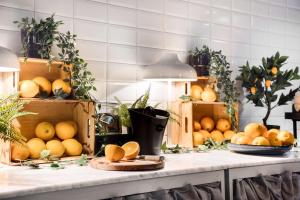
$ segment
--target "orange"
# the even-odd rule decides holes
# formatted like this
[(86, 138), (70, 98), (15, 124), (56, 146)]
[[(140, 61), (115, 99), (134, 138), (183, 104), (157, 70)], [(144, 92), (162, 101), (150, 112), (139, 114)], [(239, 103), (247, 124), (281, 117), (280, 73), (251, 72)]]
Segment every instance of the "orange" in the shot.
[(201, 125), (198, 121), (194, 121), (194, 131), (198, 131), (201, 130)]
[(258, 123), (250, 123), (246, 125), (244, 129), (245, 135), (249, 137), (255, 138), (256, 137), (261, 136), (267, 132), (267, 128), (262, 124)]
[(201, 100), (201, 95), (203, 91), (202, 87), (198, 85), (192, 85), (191, 90), (191, 99), (194, 100)]
[(211, 135), (208, 131), (204, 130), (199, 130), (198, 133), (202, 135), (204, 137), (204, 141), (205, 141), (209, 138), (211, 138)]
[(30, 153), (29, 149), (26, 144), (14, 143), (12, 143), (11, 148), (11, 159), (14, 161), (24, 160), (28, 159), (29, 155), (30, 157)]
[(198, 132), (193, 132), (193, 146), (196, 146), (203, 145), (205, 141), (205, 139), (204, 135)]
[(34, 138), (30, 139), (27, 143), (28, 149), (29, 147), (30, 154), (30, 158), (35, 159), (41, 158), (40, 157), (40, 153), (44, 150), (46, 149), (46, 145), (45, 145), (44, 141), (39, 138)]
[(125, 150), (121, 147), (117, 145), (109, 144), (105, 146), (105, 155), (106, 159), (112, 162), (117, 162), (121, 160), (125, 155)]
[(230, 122), (228, 121), (230, 120), (225, 119), (221, 118), (223, 119), (219, 119), (217, 122), (216, 129), (222, 132), (226, 132), (224, 131), (230, 130), (231, 126)]
[(44, 93), (48, 95), (51, 93), (52, 86), (51, 85), (50, 81), (45, 78), (46, 77), (39, 76), (37, 78), (36, 76), (33, 80), (39, 87), (39, 91), (40, 93)]
[(264, 137), (268, 139), (272, 147), (273, 146), (282, 146), (282, 142), (277, 138), (279, 131), (278, 129), (271, 129), (269, 130), (263, 134)]
[(75, 126), (69, 122), (71, 121), (63, 121), (65, 122), (60, 122), (56, 124), (55, 128), (57, 137), (63, 140), (69, 139), (73, 138), (76, 134), (78, 132), (76, 132), (77, 127), (73, 127)]
[(34, 81), (30, 80), (23, 80), (20, 84), (19, 90), (20, 92), (20, 96), (26, 98), (31, 98), (36, 96), (39, 92), (39, 87)]
[(255, 95), (256, 93), (256, 88), (255, 87), (251, 87), (250, 90), (251, 94)]
[(271, 86), (271, 80), (266, 80), (265, 83), (266, 88), (270, 88)]
[(55, 80), (52, 84), (52, 91), (55, 96), (56, 96), (58, 91), (61, 90), (66, 94), (69, 95), (71, 94), (71, 91), (72, 89), (69, 83), (64, 81), (65, 80), (59, 79)]
[(235, 134), (235, 132), (231, 130), (228, 130), (224, 132), (224, 138), (227, 140), (231, 140), (232, 138)]
[(224, 137), (222, 133), (222, 132), (219, 131), (219, 130), (215, 130), (211, 132), (211, 137), (214, 141), (219, 142), (223, 142), (224, 141)]
[(252, 140), (251, 138), (245, 135), (243, 135), (239, 134), (236, 139), (235, 144), (251, 144)]
[(121, 147), (124, 149), (125, 153), (124, 157), (128, 160), (135, 159), (138, 155), (140, 151), (140, 147), (138, 143), (134, 141), (131, 141), (126, 143)]
[(55, 140), (51, 140), (46, 143), (46, 146), (47, 150), (50, 150), (50, 155), (53, 157), (59, 158), (62, 157), (65, 151), (65, 148), (62, 143), (58, 140), (54, 139)]
[(72, 138), (73, 139), (68, 139), (63, 141), (62, 144), (64, 146), (66, 155), (71, 156), (77, 156), (81, 155), (82, 151), (82, 146), (77, 140)]
[(273, 66), (271, 70), (271, 72), (274, 76), (275, 75), (279, 72), (278, 71), (277, 67)]
[(254, 138), (251, 144), (253, 145), (266, 146), (270, 146), (270, 143), (268, 139), (262, 136), (257, 136), (259, 137)]
[(203, 117), (200, 122), (202, 128), (205, 130), (209, 131), (209, 132), (213, 130), (215, 125), (215, 123), (213, 119), (209, 117)]
[(37, 137), (41, 139), (46, 141), (51, 140), (54, 136), (55, 135), (55, 131), (54, 127), (51, 123), (47, 122), (42, 122), (38, 124), (35, 129), (35, 133)]
[(202, 93), (202, 96), (201, 94), (202, 101), (207, 102), (212, 102), (216, 101), (217, 98), (216, 93), (213, 89), (208, 86), (209, 87), (206, 87)]
[(291, 132), (287, 131), (280, 131), (277, 136), (278, 140), (280, 140), (284, 146), (290, 145), (294, 144), (294, 136)]

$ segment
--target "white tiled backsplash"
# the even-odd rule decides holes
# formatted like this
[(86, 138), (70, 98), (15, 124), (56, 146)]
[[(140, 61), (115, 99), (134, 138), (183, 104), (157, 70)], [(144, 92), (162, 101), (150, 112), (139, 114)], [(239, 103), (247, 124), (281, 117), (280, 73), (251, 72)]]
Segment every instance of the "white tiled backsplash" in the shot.
[[(56, 13), (56, 19), (65, 21), (60, 31), (69, 30), (78, 35), (77, 45), (81, 54), (89, 62), (89, 68), (96, 78), (96, 84), (98, 91), (94, 94), (101, 102), (114, 101), (114, 96), (118, 96), (123, 101), (132, 101), (146, 90), (148, 84), (140, 81), (141, 66), (153, 63), (159, 57), (162, 52), (176, 52), (182, 61), (186, 62), (187, 52), (196, 46), (208, 45), (216, 50), (221, 49), (228, 57), (235, 75), (237, 74), (237, 67), (249, 60), (251, 64), (258, 64), (262, 56), (270, 56), (278, 50), (283, 54), (290, 56), (288, 66), (300, 65), (300, 0), (294, 0), (106, 0), (0, 0), (0, 45), (10, 48), (17, 53), (21, 47), (19, 30), (12, 22), (26, 16), (39, 18), (48, 16), (52, 13)], [(244, 99), (241, 109), (241, 126), (248, 122), (260, 120), (264, 114), (264, 110), (256, 108), (252, 105), (246, 104)], [(152, 101), (166, 105), (167, 87), (166, 83), (152, 83)], [(284, 112), (291, 110), (291, 104), (277, 109), (271, 114), (270, 123), (278, 123), (292, 130), (291, 121), (283, 119)], [(294, 82), (295, 86), (299, 86), (299, 82)]]

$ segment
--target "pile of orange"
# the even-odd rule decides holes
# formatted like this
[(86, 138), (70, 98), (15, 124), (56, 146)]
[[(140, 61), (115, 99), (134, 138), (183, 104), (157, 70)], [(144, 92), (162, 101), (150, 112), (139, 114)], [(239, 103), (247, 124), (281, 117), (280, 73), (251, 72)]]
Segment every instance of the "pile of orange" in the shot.
[(131, 160), (136, 158), (138, 155), (140, 151), (140, 147), (138, 143), (134, 141), (131, 141), (126, 143), (122, 146), (120, 146), (113, 144), (109, 144), (105, 146), (105, 155), (106, 159), (112, 162), (117, 162), (123, 159), (124, 158), (127, 160)]
[(230, 140), (235, 133), (235, 132), (231, 130), (231, 124), (229, 120), (224, 118), (219, 119), (215, 121), (210, 117), (203, 117), (198, 121), (194, 121), (193, 128), (193, 145), (196, 146), (204, 144), (205, 141), (209, 138), (210, 138), (217, 142), (221, 142), (225, 140)]
[(273, 129), (267, 130), (267, 129), (263, 124), (257, 123), (248, 123), (250, 124), (246, 125), (244, 131), (236, 134), (231, 138), (231, 143), (238, 144), (256, 145), (263, 146), (286, 146), (294, 144), (294, 137), (292, 133), (288, 131), (282, 131), (277, 129)]
[(65, 82), (64, 80), (60, 79), (55, 80), (52, 84), (49, 80), (44, 77), (40, 76), (38, 76), (31, 80), (26, 80), (20, 81), (19, 86), (20, 96), (26, 98), (31, 98), (39, 96), (50, 96), (51, 92), (52, 92), (54, 96), (60, 96), (62, 92), (63, 94), (64, 92), (64, 96), (69, 96), (71, 93), (72, 88), (71, 87), (69, 83), (70, 82)]
[(81, 143), (77, 141), (74, 137), (78, 131), (77, 124), (72, 121), (64, 121), (58, 123), (54, 126), (51, 122), (41, 122), (36, 126), (35, 131), (35, 138), (30, 139), (26, 144), (21, 144), (13, 143), (12, 145), (11, 156), (12, 160), (18, 161), (19, 160), (25, 160), (29, 158), (34, 159), (40, 159), (40, 153), (44, 150), (50, 150), (50, 156), (54, 157), (59, 158), (63, 156), (77, 156), (81, 155), (82, 151), (82, 147)]

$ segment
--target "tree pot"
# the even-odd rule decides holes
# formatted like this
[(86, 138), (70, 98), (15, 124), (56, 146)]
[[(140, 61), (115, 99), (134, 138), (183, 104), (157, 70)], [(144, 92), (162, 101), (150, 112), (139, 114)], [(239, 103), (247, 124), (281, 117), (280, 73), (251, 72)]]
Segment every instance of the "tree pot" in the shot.
[(140, 155), (159, 155), (161, 151), (161, 147), (164, 133), (170, 114), (166, 111), (152, 108), (148, 107), (144, 109), (129, 109), (130, 116), (131, 120), (133, 135), (133, 139), (139, 143), (140, 147)]
[(95, 138), (95, 151), (94, 149), (95, 155), (99, 156), (103, 156), (104, 155), (104, 151), (100, 152), (103, 145), (111, 144), (115, 144), (120, 146), (134, 139), (132, 134), (111, 133), (107, 133), (104, 135), (96, 135)]
[(266, 127), (268, 130), (273, 129), (280, 129), (280, 126), (276, 125), (266, 125)]
[[(25, 42), (29, 45), (27, 46), (28, 50), (28, 54), (27, 56), (31, 58), (41, 58), (40, 53), (39, 55), (38, 51), (41, 47), (40, 43), (39, 45), (38, 43), (38, 39), (37, 35), (31, 33), (28, 38), (28, 41)], [(21, 41), (23, 42), (25, 39), (26, 32), (22, 29), (21, 32)]]

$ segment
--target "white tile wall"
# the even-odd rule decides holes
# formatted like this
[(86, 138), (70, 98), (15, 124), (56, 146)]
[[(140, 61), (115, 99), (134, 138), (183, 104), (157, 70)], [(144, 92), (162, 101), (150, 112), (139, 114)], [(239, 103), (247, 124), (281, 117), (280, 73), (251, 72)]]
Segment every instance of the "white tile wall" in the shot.
[[(221, 49), (228, 57), (235, 75), (237, 74), (237, 67), (249, 60), (251, 64), (259, 64), (262, 56), (269, 56), (278, 50), (290, 56), (289, 67), (300, 64), (300, 0), (294, 0), (153, 0), (67, 0), (63, 1), (57, 0), (0, 0), (0, 45), (10, 48), (17, 53), (20, 48), (20, 34), (18, 28), (11, 22), (26, 16), (40, 18), (48, 16), (52, 13), (56, 13), (56, 19), (66, 22), (59, 30), (64, 31), (70, 30), (79, 36), (77, 45), (83, 58), (89, 63), (89, 68), (96, 78), (96, 84), (98, 91), (93, 95), (102, 101), (114, 101), (114, 95), (127, 102), (133, 100), (147, 89), (148, 83), (139, 81), (142, 73), (142, 66), (155, 62), (162, 52), (176, 52), (182, 61), (186, 61), (187, 51), (194, 47), (205, 44), (215, 49)], [(241, 125), (250, 121), (261, 119), (264, 111), (244, 102), (241, 113)], [(154, 83), (152, 87), (151, 101), (166, 104), (167, 85), (163, 83)], [(290, 105), (273, 111), (271, 121), (284, 125), (291, 130), (291, 123), (283, 118), (284, 110), (290, 110)], [(298, 81), (294, 86), (299, 86)]]

